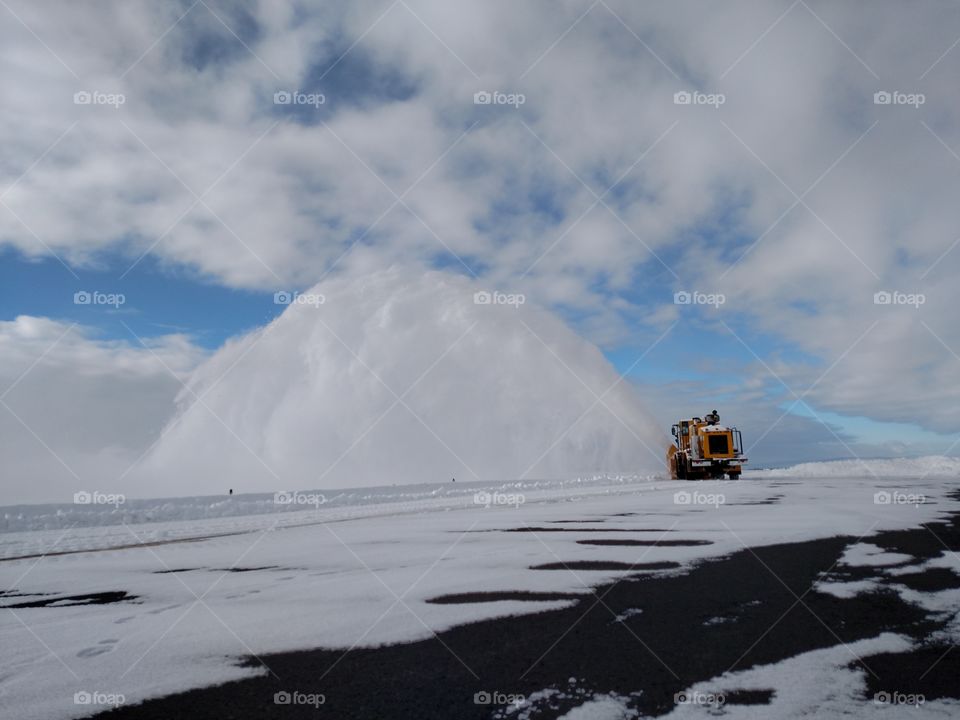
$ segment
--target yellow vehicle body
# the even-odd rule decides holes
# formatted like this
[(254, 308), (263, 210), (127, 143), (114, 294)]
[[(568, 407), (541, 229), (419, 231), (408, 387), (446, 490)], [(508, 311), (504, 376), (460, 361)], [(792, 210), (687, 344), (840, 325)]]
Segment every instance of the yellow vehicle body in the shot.
[(704, 418), (697, 417), (680, 421), (671, 427), (675, 442), (667, 451), (667, 463), (673, 479), (699, 479), (722, 478), (725, 474), (731, 479), (738, 479), (747, 460), (742, 451), (742, 436), (737, 428), (720, 425), (718, 412), (713, 411)]

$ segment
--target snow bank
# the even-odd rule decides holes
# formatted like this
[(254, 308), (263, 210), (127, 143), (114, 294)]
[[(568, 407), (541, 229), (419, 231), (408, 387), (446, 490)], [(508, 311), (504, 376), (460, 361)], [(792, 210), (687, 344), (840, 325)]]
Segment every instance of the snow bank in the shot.
[[(235, 495), (145, 499), (126, 499), (120, 504), (51, 504), (0, 506), (0, 533), (141, 525), (190, 521), (211, 521), (273, 515), (300, 516), (323, 512), (325, 519), (338, 519), (356, 514), (347, 511), (378, 506), (394, 511), (399, 507), (426, 508), (437, 504), (455, 506), (466, 500), (466, 505), (489, 498), (491, 502), (545, 492), (572, 491), (591, 491), (619, 485), (626, 487), (652, 481), (654, 477), (634, 474), (548, 480), (531, 480), (496, 483), (454, 483), (352, 488)], [(203, 523), (202, 527), (214, 532), (235, 529), (235, 524)]]
[(748, 472), (771, 477), (912, 477), (939, 476), (960, 477), (960, 458), (941, 456), (927, 456), (918, 458), (902, 458), (830, 461), (805, 463), (786, 468), (754, 470)]

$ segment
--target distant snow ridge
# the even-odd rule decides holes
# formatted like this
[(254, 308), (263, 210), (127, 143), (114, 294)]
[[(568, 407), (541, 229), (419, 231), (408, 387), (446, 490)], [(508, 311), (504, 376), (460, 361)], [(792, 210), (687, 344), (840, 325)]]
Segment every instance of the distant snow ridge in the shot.
[(292, 488), (350, 487), (399, 483), (490, 481), (662, 470), (666, 436), (646, 411), (632, 384), (623, 380), (595, 346), (580, 337), (553, 314), (517, 300), (517, 295), (478, 285), (468, 278), (434, 271), (395, 268), (359, 278), (340, 278), (318, 284), (298, 298), (285, 294), (285, 312), (266, 327), (230, 341), (197, 370), (179, 400), (180, 414), (171, 421), (143, 468), (150, 494), (179, 495)]
[(850, 460), (805, 463), (786, 468), (754, 471), (765, 476), (780, 477), (908, 477), (938, 476), (960, 477), (960, 458), (943, 456), (927, 456), (918, 458), (905, 458)]
[[(49, 504), (0, 506), (0, 533), (97, 527), (227, 519), (282, 514), (302, 515), (306, 511), (335, 511), (372, 506), (397, 507), (403, 505), (424, 510), (437, 502), (448, 501), (450, 508), (482, 504), (481, 499), (496, 494), (511, 497), (553, 492), (576, 491), (598, 492), (605, 487), (612, 489), (650, 482), (655, 476), (627, 475), (486, 483), (466, 482), (338, 489), (289, 493), (239, 494), (227, 497), (206, 496), (150, 499), (128, 499), (118, 506), (91, 504)], [(278, 502), (278, 495), (301, 497), (316, 503)], [(220, 530), (231, 529), (226, 524), (216, 525)]]

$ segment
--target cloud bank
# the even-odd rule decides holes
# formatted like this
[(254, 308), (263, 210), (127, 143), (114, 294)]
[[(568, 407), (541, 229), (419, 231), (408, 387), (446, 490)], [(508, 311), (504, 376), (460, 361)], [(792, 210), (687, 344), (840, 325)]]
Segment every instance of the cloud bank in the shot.
[(176, 408), (174, 400), (185, 379), (206, 354), (181, 334), (150, 339), (145, 347), (125, 340), (107, 340), (88, 328), (43, 318), (20, 316), (16, 320), (0, 322), (0, 443), (2, 504), (71, 501), (74, 492), (94, 490), (120, 492), (129, 484), (126, 479)]

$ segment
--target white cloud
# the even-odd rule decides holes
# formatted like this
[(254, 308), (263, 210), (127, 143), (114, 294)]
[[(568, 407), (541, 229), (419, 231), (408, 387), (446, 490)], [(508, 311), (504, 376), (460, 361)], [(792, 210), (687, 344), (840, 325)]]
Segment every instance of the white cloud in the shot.
[(107, 340), (95, 336), (89, 329), (45, 318), (22, 316), (13, 321), (0, 322), (0, 353), (4, 360), (0, 367), (0, 455), (3, 459), (2, 504), (49, 501), (69, 502), (76, 491), (123, 491), (130, 485), (119, 479), (159, 435), (159, 430), (173, 411), (176, 393), (204, 354), (183, 336), (173, 335), (151, 340), (146, 348), (133, 341)]

